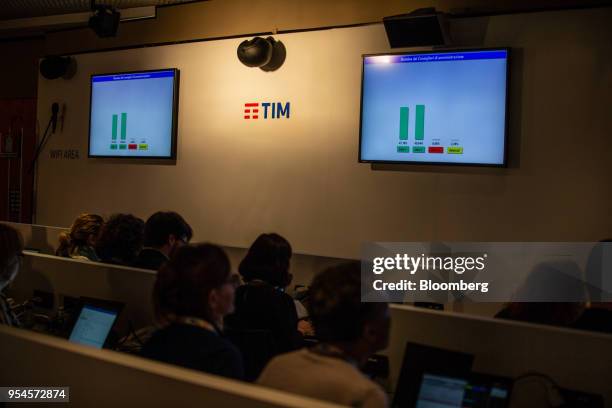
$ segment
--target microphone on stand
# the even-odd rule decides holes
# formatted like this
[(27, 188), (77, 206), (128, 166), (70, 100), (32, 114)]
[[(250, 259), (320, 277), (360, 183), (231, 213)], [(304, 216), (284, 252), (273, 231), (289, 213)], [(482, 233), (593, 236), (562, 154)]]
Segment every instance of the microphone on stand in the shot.
[(58, 114), (59, 110), (59, 105), (57, 102), (53, 102), (51, 110), (52, 110), (51, 124), (52, 122), (52, 133), (55, 133), (57, 125)]
[(64, 128), (64, 124), (66, 112), (66, 105), (67, 104), (63, 103), (61, 109), (61, 113), (59, 118), (60, 126), (60, 132), (63, 132)]

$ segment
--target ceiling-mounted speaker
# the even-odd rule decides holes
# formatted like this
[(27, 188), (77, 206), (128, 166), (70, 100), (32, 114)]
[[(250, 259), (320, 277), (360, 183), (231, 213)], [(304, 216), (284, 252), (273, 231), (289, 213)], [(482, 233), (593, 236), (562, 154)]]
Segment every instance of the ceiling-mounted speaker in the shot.
[(436, 12), (435, 8), (422, 8), (407, 14), (385, 17), (383, 18), (383, 22), (391, 48), (429, 46), (439, 46), (450, 45), (451, 42), (448, 30), (448, 21), (445, 14), (440, 12)]
[(238, 58), (245, 66), (252, 67), (258, 67), (265, 71), (275, 71), (283, 64), (286, 58), (286, 49), (283, 43), (270, 36), (266, 38), (256, 37), (250, 40), (246, 40), (239, 44), (237, 51)]
[(90, 18), (88, 23), (89, 27), (93, 29), (97, 36), (101, 38), (112, 37), (116, 36), (120, 20), (120, 13), (110, 7), (99, 5), (101, 6), (92, 6), (94, 13)]
[(76, 62), (73, 58), (66, 56), (49, 56), (42, 59), (39, 68), (41, 75), (45, 78), (51, 80), (60, 78), (67, 79), (71, 79), (76, 72)]

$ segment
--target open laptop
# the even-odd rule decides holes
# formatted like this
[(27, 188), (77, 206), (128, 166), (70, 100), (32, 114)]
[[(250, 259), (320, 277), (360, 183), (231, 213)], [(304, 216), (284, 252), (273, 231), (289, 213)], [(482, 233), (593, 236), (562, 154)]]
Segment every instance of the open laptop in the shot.
[(80, 310), (70, 334), (69, 341), (98, 348), (112, 348), (111, 332), (124, 305), (122, 303), (104, 300), (89, 298), (80, 298)]
[(434, 373), (454, 378), (457, 377), (462, 378), (468, 375), (471, 371), (474, 356), (470, 354), (419, 344), (407, 341), (402, 366), (395, 391), (392, 408), (412, 408), (416, 405), (422, 382), (425, 374)]
[(422, 379), (415, 407), (417, 408), (504, 408), (508, 406), (512, 384), (512, 380), (508, 378), (473, 373), (465, 376), (453, 376), (425, 373)]

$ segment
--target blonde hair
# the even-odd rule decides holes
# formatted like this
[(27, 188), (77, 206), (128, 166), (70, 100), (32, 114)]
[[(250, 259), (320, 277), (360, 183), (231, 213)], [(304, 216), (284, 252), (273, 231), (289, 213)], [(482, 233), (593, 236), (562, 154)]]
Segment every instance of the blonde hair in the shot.
[(56, 251), (56, 255), (65, 257), (69, 257), (77, 247), (88, 245), (88, 240), (91, 235), (93, 235), (97, 237), (104, 223), (104, 219), (100, 215), (85, 213), (75, 219), (71, 227), (69, 232), (62, 232), (59, 236), (59, 246)]

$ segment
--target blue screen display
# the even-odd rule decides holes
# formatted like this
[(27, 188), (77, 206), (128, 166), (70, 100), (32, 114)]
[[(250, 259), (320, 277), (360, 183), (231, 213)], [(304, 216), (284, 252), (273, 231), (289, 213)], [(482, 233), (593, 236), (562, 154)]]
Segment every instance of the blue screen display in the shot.
[(81, 312), (69, 338), (70, 342), (92, 346), (98, 348), (102, 348), (110, 331), (117, 316), (116, 312), (87, 305), (82, 308)]
[(505, 149), (507, 68), (509, 53), (507, 49), (436, 52), (415, 54), (364, 56), (363, 64), (360, 161), (495, 165), (500, 166), (505, 164)]
[(175, 84), (177, 73), (176, 69), (135, 73), (93, 75), (91, 81), (91, 89), (89, 157), (140, 157), (171, 158), (173, 154), (175, 98)]

